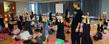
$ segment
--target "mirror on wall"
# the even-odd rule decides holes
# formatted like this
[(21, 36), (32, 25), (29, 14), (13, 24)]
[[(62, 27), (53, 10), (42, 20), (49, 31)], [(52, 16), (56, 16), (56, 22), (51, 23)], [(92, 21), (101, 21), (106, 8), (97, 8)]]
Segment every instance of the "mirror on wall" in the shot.
[(4, 1), (4, 12), (5, 14), (10, 13), (16, 13), (16, 3), (14, 2), (8, 1)]
[(8, 2), (4, 1), (4, 12), (8, 12), (10, 9), (10, 2)]

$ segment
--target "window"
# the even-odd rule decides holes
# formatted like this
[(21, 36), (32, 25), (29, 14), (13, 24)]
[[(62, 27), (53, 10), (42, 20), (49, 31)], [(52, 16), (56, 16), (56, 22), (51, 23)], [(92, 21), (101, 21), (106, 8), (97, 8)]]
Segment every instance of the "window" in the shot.
[(32, 3), (30, 4), (29, 5), (29, 10), (33, 12), (33, 14), (38, 14), (38, 3)]
[(34, 14), (35, 12), (35, 4), (31, 4), (31, 9)]

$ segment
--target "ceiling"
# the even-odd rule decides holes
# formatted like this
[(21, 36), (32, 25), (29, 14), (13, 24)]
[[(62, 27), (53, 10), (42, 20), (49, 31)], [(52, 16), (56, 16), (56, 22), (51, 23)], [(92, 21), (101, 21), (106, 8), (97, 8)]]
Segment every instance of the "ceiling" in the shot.
[(35, 2), (44, 3), (51, 2), (55, 2), (66, 1), (76, 1), (74, 0), (7, 0), (5, 1), (10, 1), (21, 2)]

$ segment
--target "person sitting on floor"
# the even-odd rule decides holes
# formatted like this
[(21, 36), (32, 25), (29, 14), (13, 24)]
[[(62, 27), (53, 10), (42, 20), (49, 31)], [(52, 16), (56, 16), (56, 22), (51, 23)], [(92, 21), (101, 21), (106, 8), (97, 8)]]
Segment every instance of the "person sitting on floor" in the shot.
[(57, 30), (57, 25), (54, 25), (56, 24), (52, 22), (49, 26), (49, 34), (54, 34)]
[(103, 28), (106, 29), (107, 29), (108, 23), (106, 15), (107, 15), (107, 12), (103, 12), (103, 20), (102, 18), (103, 22)]
[(32, 40), (31, 39), (32, 43), (33, 44), (43, 44), (46, 38), (43, 34), (44, 33), (40, 33), (43, 32), (39, 29), (35, 29)]
[(14, 24), (14, 28), (12, 32), (13, 36), (14, 39), (16, 36), (18, 36), (19, 33), (20, 35), (20, 29), (16, 26), (18, 25)]
[(98, 19), (97, 30), (99, 32), (104, 32), (103, 26), (103, 22), (101, 18)]
[(32, 38), (32, 36), (27, 29), (23, 29), (23, 31), (19, 34), (18, 38), (23, 41), (24, 44), (29, 44), (28, 40), (29, 42)]

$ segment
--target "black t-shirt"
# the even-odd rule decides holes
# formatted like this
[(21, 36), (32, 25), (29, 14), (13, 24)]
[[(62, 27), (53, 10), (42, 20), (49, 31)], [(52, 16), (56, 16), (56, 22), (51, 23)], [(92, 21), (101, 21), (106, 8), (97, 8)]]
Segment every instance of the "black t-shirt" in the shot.
[(21, 16), (19, 17), (21, 22), (23, 21), (23, 16)]
[(83, 12), (80, 10), (76, 10), (76, 13), (74, 17), (73, 18), (72, 24), (77, 24), (82, 22), (82, 18)]

